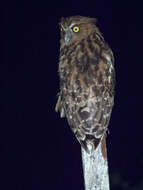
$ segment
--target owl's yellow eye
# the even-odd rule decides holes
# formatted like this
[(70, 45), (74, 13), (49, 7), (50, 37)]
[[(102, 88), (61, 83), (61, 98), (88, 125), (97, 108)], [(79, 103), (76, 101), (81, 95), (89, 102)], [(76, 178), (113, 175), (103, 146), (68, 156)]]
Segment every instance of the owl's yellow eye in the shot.
[(78, 26), (74, 26), (73, 29), (73, 31), (77, 33), (78, 31), (79, 33), (79, 29), (80, 30)]

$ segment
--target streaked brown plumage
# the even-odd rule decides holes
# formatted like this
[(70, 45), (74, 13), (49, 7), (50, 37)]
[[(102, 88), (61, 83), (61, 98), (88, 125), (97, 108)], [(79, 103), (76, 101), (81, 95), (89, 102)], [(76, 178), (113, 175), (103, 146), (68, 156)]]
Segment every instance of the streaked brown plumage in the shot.
[[(90, 151), (95, 150), (100, 141), (105, 135), (111, 114), (112, 109), (114, 102), (114, 81), (115, 77), (114, 66), (114, 60), (112, 52), (96, 25), (96, 19), (91, 18), (87, 17), (75, 16), (66, 18), (62, 18), (60, 23), (61, 31), (60, 51), (59, 64), (60, 86), (60, 91), (58, 101), (56, 107), (56, 111), (60, 111), (62, 117), (66, 116), (66, 117), (71, 128), (83, 148), (87, 151), (89, 151), (88, 143), (93, 147)], [(74, 29), (79, 30), (78, 32), (73, 31)]]

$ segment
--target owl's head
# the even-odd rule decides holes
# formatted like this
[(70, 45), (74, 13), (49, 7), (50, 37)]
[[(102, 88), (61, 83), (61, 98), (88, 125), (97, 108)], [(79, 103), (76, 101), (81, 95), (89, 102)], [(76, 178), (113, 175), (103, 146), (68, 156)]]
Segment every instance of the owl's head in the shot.
[(60, 25), (61, 35), (61, 43), (70, 44), (74, 42), (77, 42), (85, 38), (92, 32), (96, 30), (98, 31), (98, 28), (96, 26), (96, 19), (94, 18), (78, 16), (70, 16), (72, 17), (62, 18), (61, 19)]

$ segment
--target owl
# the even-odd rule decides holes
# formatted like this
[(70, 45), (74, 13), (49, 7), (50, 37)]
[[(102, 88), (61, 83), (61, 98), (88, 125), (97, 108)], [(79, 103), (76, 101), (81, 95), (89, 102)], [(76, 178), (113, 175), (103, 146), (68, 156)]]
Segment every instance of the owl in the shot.
[(94, 18), (79, 16), (73, 16), (65, 18), (61, 18), (60, 24), (61, 36), (60, 45), (59, 68), (60, 87), (60, 91), (58, 95), (58, 99), (55, 110), (60, 112), (61, 117), (66, 117), (69, 125), (71, 129), (75, 135), (81, 145), (86, 152), (91, 152), (95, 150), (100, 142), (105, 137), (111, 114), (114, 102), (115, 71), (114, 70), (114, 59), (113, 54), (110, 48), (104, 39), (102, 35), (97, 26), (97, 20)]

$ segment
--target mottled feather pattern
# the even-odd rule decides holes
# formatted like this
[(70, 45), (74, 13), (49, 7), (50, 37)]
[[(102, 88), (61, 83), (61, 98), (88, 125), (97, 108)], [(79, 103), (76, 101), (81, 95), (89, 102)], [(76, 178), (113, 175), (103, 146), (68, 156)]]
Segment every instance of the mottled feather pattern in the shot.
[(56, 111), (60, 111), (62, 116), (64, 116), (64, 113), (72, 130), (80, 143), (86, 151), (89, 151), (87, 144), (91, 144), (93, 150), (95, 150), (100, 141), (105, 135), (110, 118), (112, 109), (114, 102), (114, 86), (115, 82), (114, 61), (113, 54), (107, 43), (105, 41), (99, 30), (95, 24), (97, 20), (86, 17), (74, 16), (76, 17), (71, 17), (64, 19), (63, 17), (61, 23), (64, 27), (68, 27), (72, 22), (80, 26), (80, 35), (75, 36), (71, 39), (69, 44), (66, 44), (62, 37), (61, 42), (59, 65), (60, 87), (59, 99), (56, 107)]

